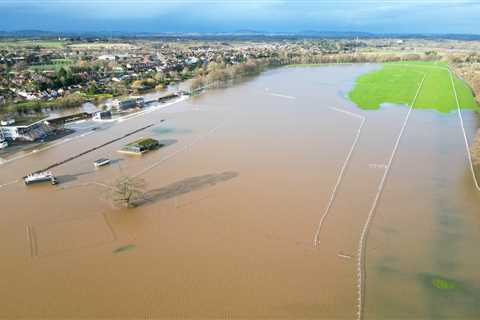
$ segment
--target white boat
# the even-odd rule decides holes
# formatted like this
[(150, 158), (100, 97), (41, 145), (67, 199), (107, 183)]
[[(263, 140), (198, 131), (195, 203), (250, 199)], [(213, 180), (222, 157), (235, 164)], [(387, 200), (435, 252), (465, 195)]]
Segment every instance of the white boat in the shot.
[(43, 171), (45, 172), (40, 172), (32, 173), (28, 175), (23, 178), (24, 180), (25, 185), (33, 184), (34, 183), (49, 182), (53, 185), (57, 184), (58, 182), (55, 176), (49, 171)]
[(104, 166), (110, 164), (111, 160), (106, 158), (102, 158), (97, 160), (93, 163), (96, 168)]

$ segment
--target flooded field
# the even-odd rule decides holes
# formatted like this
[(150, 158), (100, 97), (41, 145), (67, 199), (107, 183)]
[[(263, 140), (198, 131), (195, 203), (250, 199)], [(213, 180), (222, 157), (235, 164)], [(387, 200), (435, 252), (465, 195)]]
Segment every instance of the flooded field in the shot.
[[(52, 142), (48, 149), (8, 156), (0, 166), (0, 281), (1, 317), (65, 318), (69, 317), (152, 318), (298, 318), (355, 319), (357, 308), (357, 254), (360, 236), (408, 108), (388, 105), (379, 110), (362, 111), (344, 98), (358, 75), (373, 69), (376, 65), (346, 65), (311, 68), (280, 68), (231, 88), (213, 91), (125, 121), (100, 125), (80, 124), (79, 131), (67, 140)], [(400, 144), (369, 232), (366, 251), (365, 319), (406, 318), (432, 319), (447, 318), (478, 319), (480, 315), (480, 288), (478, 244), (480, 240), (480, 196), (474, 189), (457, 114), (414, 109)], [(113, 208), (107, 187), (122, 175), (138, 175), (147, 181), (146, 201), (134, 209)], [(20, 180), (22, 176), (150, 124), (150, 128), (53, 169), (61, 184), (25, 187)], [(141, 137), (153, 137), (167, 146), (142, 156), (128, 156), (116, 153), (124, 144)], [(470, 139), (477, 127), (476, 119), (470, 111), (462, 111)], [(95, 158), (110, 157), (113, 165), (95, 170), (92, 164)], [(336, 185), (335, 197), (326, 211)]]

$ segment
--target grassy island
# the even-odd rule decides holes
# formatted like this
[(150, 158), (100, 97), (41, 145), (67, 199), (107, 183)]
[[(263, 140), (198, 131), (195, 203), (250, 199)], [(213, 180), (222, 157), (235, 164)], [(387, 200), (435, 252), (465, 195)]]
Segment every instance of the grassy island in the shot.
[[(417, 91), (423, 77), (425, 76), (425, 80), (415, 103), (414, 108), (428, 109), (435, 109), (441, 112), (449, 112), (457, 109), (454, 92), (447, 63), (440, 61), (416, 61), (414, 62), (397, 62), (385, 63), (381, 69), (376, 71), (370, 72), (357, 78), (355, 86), (348, 94), (349, 98), (362, 109), (378, 109), (382, 103), (389, 103), (410, 105)], [(470, 88), (465, 82), (458, 78), (452, 73), (453, 80), (458, 97), (460, 108), (474, 109), (478, 109), (479, 107)]]

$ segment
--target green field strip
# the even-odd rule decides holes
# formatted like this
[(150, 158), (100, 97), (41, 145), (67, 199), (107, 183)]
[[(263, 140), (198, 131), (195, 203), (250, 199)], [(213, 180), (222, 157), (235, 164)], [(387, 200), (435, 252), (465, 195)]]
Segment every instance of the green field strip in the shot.
[[(359, 107), (363, 109), (379, 109), (382, 103), (387, 103), (408, 105), (412, 99), (423, 75), (425, 75), (425, 82), (415, 104), (414, 108), (421, 109), (434, 109), (440, 112), (449, 112), (457, 109), (457, 107), (450, 79), (449, 71), (447, 63), (442, 61), (435, 62), (417, 61), (411, 62), (399, 62), (387, 63), (379, 70), (367, 73), (357, 78), (354, 88), (349, 92), (348, 97)], [(461, 79), (454, 77), (455, 88), (457, 92), (461, 108), (470, 109), (478, 109), (479, 107), (469, 86)]]

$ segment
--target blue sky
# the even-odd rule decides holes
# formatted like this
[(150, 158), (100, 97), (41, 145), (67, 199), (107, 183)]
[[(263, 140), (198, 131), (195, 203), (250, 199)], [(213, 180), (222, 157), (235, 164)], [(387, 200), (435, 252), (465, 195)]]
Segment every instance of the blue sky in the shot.
[(418, 0), (414, 1), (370, 0), (357, 1), (349, 0), (326, 1), (316, 0), (243, 0), (223, 1), (213, 0), (207, 1), (179, 0), (49, 0), (0, 0), (0, 30), (38, 29), (52, 31), (116, 31), (149, 32), (228, 32), (246, 29), (275, 32), (291, 32), (307, 30), (330, 31), (355, 31), (399, 33), (480, 33), (480, 0), (471, 1), (453, 0)]

